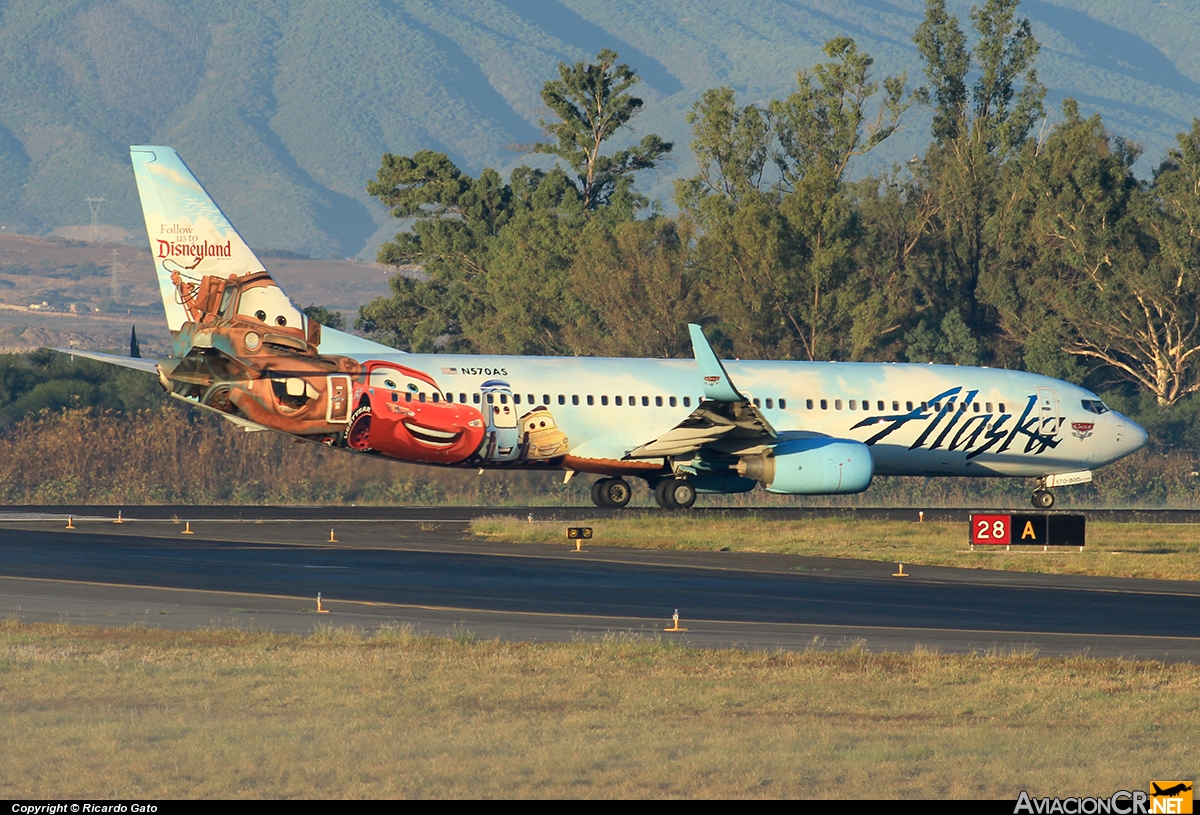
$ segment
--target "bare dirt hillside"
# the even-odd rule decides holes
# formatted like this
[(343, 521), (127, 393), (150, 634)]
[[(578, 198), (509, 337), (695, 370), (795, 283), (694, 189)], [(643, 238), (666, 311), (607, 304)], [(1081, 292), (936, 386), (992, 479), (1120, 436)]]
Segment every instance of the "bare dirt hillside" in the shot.
[[(95, 350), (127, 350), (131, 327), (135, 326), (145, 356), (166, 354), (170, 343), (148, 248), (123, 244), (13, 235), (0, 235), (0, 352), (25, 351), (40, 347), (77, 347)], [(289, 294), (300, 305), (320, 304), (345, 315), (350, 325), (360, 305), (388, 293), (388, 277), (397, 272), (383, 267), (342, 260), (314, 260), (298, 258), (267, 258), (264, 262)]]

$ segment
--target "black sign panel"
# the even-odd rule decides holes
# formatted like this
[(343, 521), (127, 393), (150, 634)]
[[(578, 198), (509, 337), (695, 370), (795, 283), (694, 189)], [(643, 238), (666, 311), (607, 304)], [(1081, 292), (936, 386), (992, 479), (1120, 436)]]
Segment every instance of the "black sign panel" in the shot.
[(1029, 514), (1021, 515), (1013, 514), (1011, 518), (1011, 545), (1062, 546), (1082, 547), (1085, 542), (1085, 516), (1079, 515), (1051, 514)]
[(1084, 546), (1085, 540), (1085, 516), (1079, 515), (1063, 515), (1055, 514), (1048, 517), (1048, 531), (1049, 545), (1060, 546)]

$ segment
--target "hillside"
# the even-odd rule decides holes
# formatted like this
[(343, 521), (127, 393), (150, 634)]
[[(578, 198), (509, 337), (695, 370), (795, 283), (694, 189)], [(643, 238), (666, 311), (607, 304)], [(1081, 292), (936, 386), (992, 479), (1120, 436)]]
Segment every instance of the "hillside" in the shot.
[[(127, 350), (131, 326), (136, 325), (142, 351), (148, 356), (166, 355), (172, 347), (149, 251), (140, 241), (138, 245), (19, 236), (0, 235), (0, 353), (77, 345), (81, 348)], [(262, 260), (299, 305), (324, 305), (352, 322), (361, 303), (389, 294), (388, 279), (396, 270), (359, 262), (267, 256)]]
[[(819, 60), (825, 39), (846, 32), (876, 57), (879, 73), (907, 70), (912, 81), (921, 80), (911, 36), (921, 18), (923, 0), (440, 0), (294, 0), (208, 0), (118, 0), (114, 2), (9, 0), (0, 5), (0, 233), (67, 234), (90, 218), (85, 196), (104, 197), (99, 220), (140, 243), (142, 225), (126, 149), (130, 143), (167, 143), (176, 147), (255, 246), (324, 255), (369, 256), (396, 228), (363, 190), (384, 152), (409, 153), (425, 148), (442, 150), (473, 174), (486, 165), (507, 169), (524, 160), (517, 146), (535, 141), (543, 112), (538, 92), (560, 61), (586, 59), (611, 46), (641, 74), (646, 108), (635, 127), (677, 141), (676, 160), (667, 171), (641, 180), (641, 189), (669, 202), (672, 178), (692, 172), (684, 113), (705, 89), (728, 83), (748, 102), (787, 95), (798, 70)], [(1050, 90), (1048, 107), (1069, 95), (1080, 100), (1084, 113), (1101, 112), (1112, 130), (1145, 144), (1144, 176), (1200, 110), (1200, 5), (1178, 0), (1023, 0), (1043, 47), (1038, 72)], [(919, 114), (875, 161), (902, 160), (925, 149), (928, 121)], [(965, 22), (970, 3), (954, 0), (951, 4)]]

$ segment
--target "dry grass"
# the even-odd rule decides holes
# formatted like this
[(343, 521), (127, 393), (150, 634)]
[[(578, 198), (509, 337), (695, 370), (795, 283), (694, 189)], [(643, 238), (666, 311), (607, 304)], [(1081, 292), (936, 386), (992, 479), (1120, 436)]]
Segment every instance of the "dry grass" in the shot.
[[(969, 549), (967, 523), (918, 523), (850, 518), (777, 520), (753, 514), (731, 518), (650, 512), (631, 513), (622, 518), (570, 522), (571, 526), (593, 526), (596, 545), (660, 549), (748, 551), (851, 558), (892, 562), (1049, 573), (1192, 580), (1200, 579), (1200, 525), (1090, 523), (1084, 553), (1075, 548), (1053, 548), (1048, 552), (1029, 547)], [(530, 523), (519, 517), (498, 515), (472, 521), (471, 530), (476, 535), (517, 543), (566, 543), (564, 533), (567, 523), (546, 522)]]
[(775, 654), (693, 650), (652, 642), (620, 640), (537, 645), (426, 638), (401, 628), (374, 635), (329, 628), (308, 639), (229, 631), (187, 633), (17, 624), (0, 624), (0, 708), (4, 717), (0, 794), (10, 797), (482, 797), (637, 796), (1014, 797), (1024, 787), (1037, 794), (1097, 794), (1145, 786), (1150, 778), (1194, 778), (1200, 671), (1196, 666), (1007, 655), (870, 654), (864, 650)]

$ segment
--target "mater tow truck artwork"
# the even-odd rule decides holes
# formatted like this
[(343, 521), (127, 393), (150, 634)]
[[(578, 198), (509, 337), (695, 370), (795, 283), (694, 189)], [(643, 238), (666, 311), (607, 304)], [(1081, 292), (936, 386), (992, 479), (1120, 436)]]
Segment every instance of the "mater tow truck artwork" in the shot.
[(476, 397), (479, 407), (442, 390), (430, 374), (391, 361), (369, 360), (319, 352), (322, 326), (298, 310), (265, 272), (228, 276), (203, 275), (197, 279), (189, 273), (204, 262), (201, 256), (194, 265), (170, 270), (176, 300), (187, 319), (174, 333), (175, 354), (159, 367), (164, 387), (177, 395), (246, 422), (329, 445), (416, 463), (458, 464), (480, 454), (489, 461), (519, 462), (533, 459), (542, 462), (565, 455), (568, 443), (544, 405), (518, 417), (504, 380), (490, 380)]

